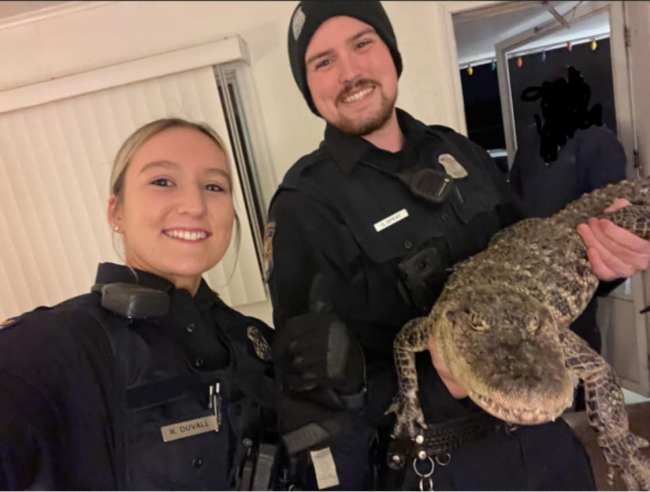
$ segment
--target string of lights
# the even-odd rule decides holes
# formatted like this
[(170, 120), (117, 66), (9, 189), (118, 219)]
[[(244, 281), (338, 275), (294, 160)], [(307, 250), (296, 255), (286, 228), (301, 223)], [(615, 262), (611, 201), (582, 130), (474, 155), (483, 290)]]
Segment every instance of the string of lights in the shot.
[[(546, 61), (546, 53), (555, 49), (564, 48), (571, 52), (574, 46), (582, 44), (589, 43), (591, 52), (598, 50), (598, 41), (610, 38), (609, 33), (599, 35), (584, 37), (562, 42), (550, 43), (550, 44), (522, 50), (514, 50), (506, 55), (508, 60), (512, 59), (516, 59), (516, 65), (519, 69), (523, 67), (523, 57), (532, 54), (540, 53), (542, 61)], [(492, 70), (496, 70), (497, 61), (495, 57), (487, 57), (459, 65), (459, 70), (466, 70), (468, 75), (472, 75), (475, 67), (484, 65), (491, 64)]]

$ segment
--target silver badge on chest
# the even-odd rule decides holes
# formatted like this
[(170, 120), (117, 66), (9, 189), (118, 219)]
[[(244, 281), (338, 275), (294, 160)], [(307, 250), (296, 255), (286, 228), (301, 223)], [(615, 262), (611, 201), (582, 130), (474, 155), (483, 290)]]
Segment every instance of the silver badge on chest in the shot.
[(443, 167), (448, 175), (454, 179), (460, 179), (464, 178), (468, 176), (468, 172), (458, 161), (454, 156), (448, 153), (439, 154), (438, 161)]

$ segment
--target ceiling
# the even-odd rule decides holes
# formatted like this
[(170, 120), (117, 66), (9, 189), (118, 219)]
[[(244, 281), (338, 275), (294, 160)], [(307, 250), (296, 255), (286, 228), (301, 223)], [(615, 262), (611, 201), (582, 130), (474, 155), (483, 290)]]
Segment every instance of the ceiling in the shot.
[[(480, 60), (492, 59), (495, 55), (494, 44), (552, 20), (553, 16), (540, 1), (522, 1), (496, 5), (482, 11), (469, 11), (454, 15), (453, 19), (458, 53), (458, 60), (460, 66)], [(572, 17), (569, 13), (566, 18), (571, 24), (570, 29), (563, 28), (530, 44), (519, 47), (516, 51), (533, 50), (537, 47), (563, 43), (567, 41), (601, 36), (609, 34), (609, 15), (604, 11), (571, 23)], [(569, 1), (547, 2), (563, 16), (578, 4), (587, 2)]]
[[(490, 59), (494, 57), (494, 46), (497, 42), (551, 20), (553, 17), (541, 1), (527, 0), (529, 1), (505, 2), (476, 10), (462, 12), (453, 16), (455, 33), (458, 51), (458, 61), (461, 66), (480, 60)], [(609, 19), (607, 13), (604, 12), (575, 23), (570, 30), (564, 29), (538, 41), (534, 45), (557, 43), (576, 38), (609, 34)], [(13, 17), (26, 15), (56, 7), (66, 3), (79, 3), (64, 0), (34, 1), (5, 1), (0, 1), (0, 21)], [(546, 3), (554, 7), (559, 13), (564, 14), (577, 4), (586, 2), (570, 1), (551, 1)], [(531, 45), (520, 49), (535, 47)]]

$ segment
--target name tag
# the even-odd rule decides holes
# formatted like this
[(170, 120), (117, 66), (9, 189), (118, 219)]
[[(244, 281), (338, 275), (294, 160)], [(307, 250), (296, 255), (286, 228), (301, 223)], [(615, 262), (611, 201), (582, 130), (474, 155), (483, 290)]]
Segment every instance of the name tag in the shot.
[(218, 432), (219, 430), (219, 422), (216, 415), (210, 415), (208, 416), (185, 421), (161, 427), (161, 432), (163, 441), (168, 442), (213, 431)]
[(407, 209), (402, 209), (397, 212), (375, 223), (374, 227), (377, 232), (380, 232), (390, 226), (408, 217), (409, 215)]

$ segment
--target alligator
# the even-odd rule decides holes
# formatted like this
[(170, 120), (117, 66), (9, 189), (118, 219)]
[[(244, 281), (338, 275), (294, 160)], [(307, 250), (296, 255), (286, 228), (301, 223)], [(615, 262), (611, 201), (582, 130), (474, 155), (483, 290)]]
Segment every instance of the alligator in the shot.
[[(585, 245), (576, 231), (576, 226), (595, 216), (604, 217), (645, 239), (650, 239), (650, 178), (624, 181), (598, 189), (582, 196), (551, 217), (525, 219), (498, 232), (483, 251), (456, 265), (441, 294), (428, 315), (406, 322), (394, 341), (394, 354), (400, 389), (387, 412), (397, 414), (393, 436), (414, 439), (427, 427), (419, 401), (415, 353), (427, 350), (429, 339), (433, 336), (438, 354), (452, 375), (467, 392), (470, 399), (489, 414), (509, 424), (532, 425), (553, 421), (572, 405), (575, 385), (582, 379), (585, 389), (586, 413), (608, 465), (610, 481), (617, 472), (630, 490), (650, 490), (650, 463), (639, 449), (649, 445), (646, 440), (630, 432), (622, 389), (613, 368), (568, 327), (589, 303), (599, 283), (590, 266)], [(603, 212), (617, 198), (626, 198), (631, 204), (612, 213)]]

